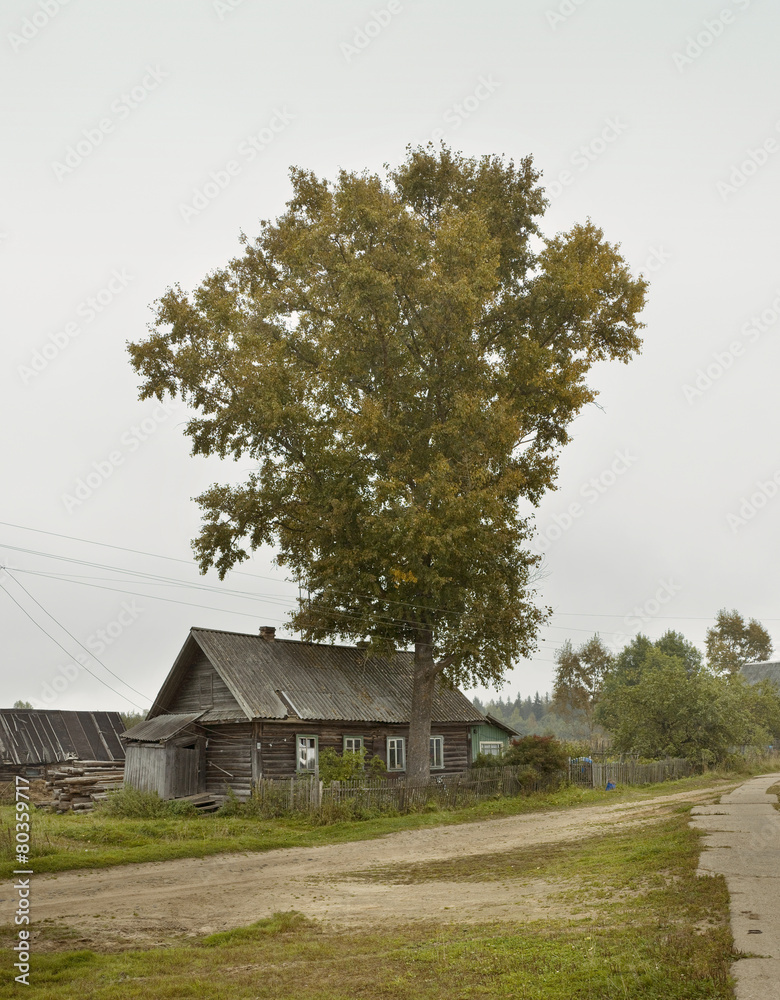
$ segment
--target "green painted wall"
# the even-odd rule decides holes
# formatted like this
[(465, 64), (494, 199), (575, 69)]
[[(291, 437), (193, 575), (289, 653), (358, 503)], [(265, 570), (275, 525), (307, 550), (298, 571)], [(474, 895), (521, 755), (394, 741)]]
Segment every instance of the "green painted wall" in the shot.
[(506, 747), (510, 740), (510, 735), (503, 730), (489, 723), (471, 727), (471, 760), (473, 761), (480, 751), (479, 747), (481, 742), (500, 742)]

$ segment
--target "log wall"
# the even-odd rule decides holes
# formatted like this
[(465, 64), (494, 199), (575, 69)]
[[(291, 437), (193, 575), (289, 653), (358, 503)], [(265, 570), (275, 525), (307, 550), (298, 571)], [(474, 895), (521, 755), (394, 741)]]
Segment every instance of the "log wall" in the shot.
[(253, 726), (252, 722), (234, 724), (212, 723), (208, 725), (205, 752), (206, 778), (206, 793), (224, 795), (230, 787), (238, 796), (249, 795), (251, 788), (252, 776)]

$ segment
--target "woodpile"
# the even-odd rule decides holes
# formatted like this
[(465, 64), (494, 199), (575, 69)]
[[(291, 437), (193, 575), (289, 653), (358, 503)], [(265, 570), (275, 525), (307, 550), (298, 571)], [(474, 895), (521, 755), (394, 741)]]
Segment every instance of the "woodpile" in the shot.
[(57, 765), (50, 772), (46, 787), (50, 797), (48, 801), (38, 803), (39, 807), (50, 807), (54, 812), (63, 813), (71, 810), (80, 812), (92, 810), (95, 804), (107, 798), (109, 791), (122, 787), (124, 776), (124, 761), (71, 761), (66, 764)]

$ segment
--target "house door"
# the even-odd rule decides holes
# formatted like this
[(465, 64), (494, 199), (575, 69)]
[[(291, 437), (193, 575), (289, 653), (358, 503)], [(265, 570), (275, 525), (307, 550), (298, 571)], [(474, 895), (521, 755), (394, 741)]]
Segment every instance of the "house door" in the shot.
[(199, 761), (200, 753), (196, 745), (189, 747), (176, 747), (174, 757), (174, 775), (172, 793), (171, 797), (178, 798), (199, 793)]

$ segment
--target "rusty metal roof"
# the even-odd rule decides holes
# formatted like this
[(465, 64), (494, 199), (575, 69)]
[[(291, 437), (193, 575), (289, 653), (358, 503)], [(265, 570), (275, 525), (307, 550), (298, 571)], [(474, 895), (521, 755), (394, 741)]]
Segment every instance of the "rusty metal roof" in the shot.
[(60, 762), (70, 759), (111, 761), (124, 759), (126, 754), (118, 735), (126, 728), (117, 712), (58, 711), (50, 710), (0, 709), (0, 760), (6, 764), (40, 764)]
[[(413, 653), (400, 652), (391, 657), (368, 657), (365, 651), (356, 647), (309, 643), (282, 639), (267, 640), (259, 635), (193, 628), (190, 634), (227, 685), (248, 718), (282, 719), (299, 717), (304, 720), (409, 723), (412, 691)], [(461, 692), (442, 683), (437, 686), (433, 701), (432, 722), (484, 722), (484, 717)], [(180, 676), (175, 666), (150, 712), (150, 717), (162, 714)], [(186, 645), (177, 663), (182, 671), (186, 669)]]
[(122, 740), (145, 742), (160, 742), (170, 738), (183, 731), (186, 727), (200, 718), (204, 712), (163, 715), (142, 722), (121, 734)]

